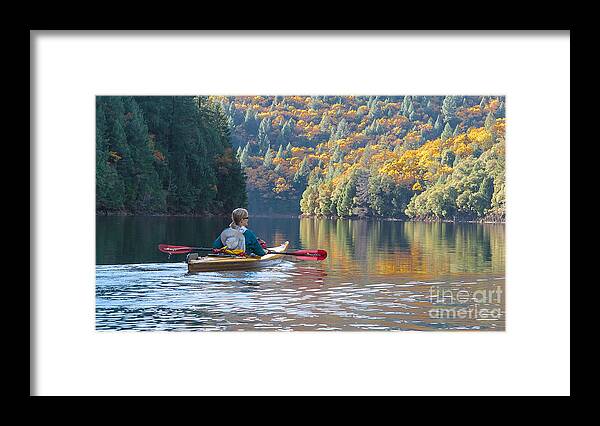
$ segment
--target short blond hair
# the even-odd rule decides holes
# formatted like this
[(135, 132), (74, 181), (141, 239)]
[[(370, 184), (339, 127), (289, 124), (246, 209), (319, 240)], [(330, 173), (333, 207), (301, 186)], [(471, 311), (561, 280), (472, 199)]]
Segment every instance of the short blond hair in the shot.
[(235, 208), (237, 209), (233, 210), (232, 215), (231, 215), (233, 223), (234, 223), (238, 226), (240, 226), (240, 224), (243, 218), (248, 217), (248, 212), (246, 209), (242, 208)]

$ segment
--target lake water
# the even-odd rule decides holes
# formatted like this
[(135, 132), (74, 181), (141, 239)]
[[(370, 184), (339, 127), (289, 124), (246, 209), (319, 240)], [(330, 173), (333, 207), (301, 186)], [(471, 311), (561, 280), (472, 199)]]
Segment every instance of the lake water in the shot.
[(329, 253), (326, 261), (300, 261), (289, 255), (277, 265), (255, 270), (222, 272), (188, 273), (184, 255), (169, 257), (156, 249), (159, 243), (208, 247), (229, 222), (228, 218), (152, 217), (96, 217), (96, 330), (170, 331), (253, 330), (301, 331), (340, 330), (344, 331), (385, 330), (505, 330), (505, 228), (503, 224), (425, 223), (373, 220), (345, 220), (282, 218), (263, 218), (250, 216), (249, 227), (272, 247), (289, 240), (288, 252), (298, 249), (324, 249)]

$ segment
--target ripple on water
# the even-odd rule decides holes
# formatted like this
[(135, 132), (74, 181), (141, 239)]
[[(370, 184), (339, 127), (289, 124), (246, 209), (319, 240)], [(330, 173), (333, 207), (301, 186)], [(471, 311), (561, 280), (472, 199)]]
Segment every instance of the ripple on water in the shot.
[(461, 330), (486, 329), (493, 330), (504, 329), (504, 320), (479, 319), (477, 325), (454, 322), (432, 322), (427, 316), (429, 290), (432, 285), (451, 285), (457, 287), (472, 285), (484, 286), (502, 278), (470, 278), (452, 281), (405, 281), (397, 283), (387, 281), (365, 282), (337, 282), (326, 274), (315, 279), (315, 274), (323, 274), (322, 270), (298, 267), (290, 261), (279, 265), (259, 270), (220, 273), (216, 272), (188, 274), (185, 263), (171, 263), (116, 265), (97, 265), (96, 270), (96, 326), (97, 330), (170, 331), (268, 330), (292, 331), (297, 330), (425, 330), (450, 329)]

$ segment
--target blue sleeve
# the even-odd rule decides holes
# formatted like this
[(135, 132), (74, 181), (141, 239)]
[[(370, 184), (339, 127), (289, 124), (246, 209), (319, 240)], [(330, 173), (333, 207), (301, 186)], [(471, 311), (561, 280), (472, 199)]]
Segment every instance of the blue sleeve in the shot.
[(244, 233), (246, 248), (246, 253), (253, 253), (259, 256), (263, 256), (267, 253), (265, 251), (259, 243), (254, 233), (248, 229)]
[(223, 247), (224, 245), (221, 240), (220, 234), (215, 241), (213, 243), (213, 248), (217, 248), (218, 249)]

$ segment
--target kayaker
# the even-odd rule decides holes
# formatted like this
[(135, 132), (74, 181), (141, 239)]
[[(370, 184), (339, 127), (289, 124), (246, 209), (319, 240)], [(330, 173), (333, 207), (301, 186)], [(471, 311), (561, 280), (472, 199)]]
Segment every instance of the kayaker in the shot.
[(231, 213), (232, 221), (228, 228), (225, 229), (213, 243), (214, 248), (219, 249), (225, 246), (230, 250), (242, 249), (247, 254), (253, 254), (259, 256), (263, 256), (267, 253), (259, 242), (255, 234), (247, 227), (249, 220), (248, 210), (241, 208), (237, 208)]

